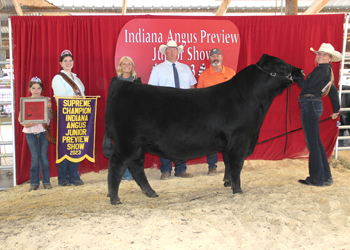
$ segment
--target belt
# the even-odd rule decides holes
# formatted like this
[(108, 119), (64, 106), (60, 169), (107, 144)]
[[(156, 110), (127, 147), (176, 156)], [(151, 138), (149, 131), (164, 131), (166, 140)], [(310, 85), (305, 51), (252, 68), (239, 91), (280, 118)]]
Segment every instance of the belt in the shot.
[(310, 98), (317, 97), (315, 95), (311, 94), (307, 94), (300, 96), (300, 100), (301, 98), (305, 98), (312, 97)]

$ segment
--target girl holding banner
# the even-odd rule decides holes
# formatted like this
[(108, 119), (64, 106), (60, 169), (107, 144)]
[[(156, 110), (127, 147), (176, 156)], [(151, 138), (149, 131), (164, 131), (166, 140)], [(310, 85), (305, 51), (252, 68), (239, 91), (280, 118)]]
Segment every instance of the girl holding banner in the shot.
[[(79, 78), (72, 71), (74, 64), (72, 53), (68, 50), (64, 50), (61, 54), (59, 61), (62, 68), (61, 72), (54, 77), (52, 81), (52, 86), (55, 96), (80, 97), (84, 96), (85, 87)], [(58, 174), (58, 181), (59, 185), (64, 186), (76, 185), (76, 186), (84, 184), (80, 177), (79, 171), (78, 170), (79, 166), (79, 162), (73, 162), (65, 158), (63, 161), (57, 164)]]

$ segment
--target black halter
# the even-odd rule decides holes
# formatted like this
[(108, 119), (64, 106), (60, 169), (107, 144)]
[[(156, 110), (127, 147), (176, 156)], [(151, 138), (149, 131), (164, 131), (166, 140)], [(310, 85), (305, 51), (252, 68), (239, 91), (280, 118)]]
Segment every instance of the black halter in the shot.
[(282, 75), (278, 75), (276, 72), (268, 72), (263, 69), (257, 64), (254, 65), (256, 65), (258, 69), (267, 74), (268, 74), (273, 77), (280, 76), (285, 77), (289, 80), (293, 82), (292, 74), (291, 72), (286, 76)]

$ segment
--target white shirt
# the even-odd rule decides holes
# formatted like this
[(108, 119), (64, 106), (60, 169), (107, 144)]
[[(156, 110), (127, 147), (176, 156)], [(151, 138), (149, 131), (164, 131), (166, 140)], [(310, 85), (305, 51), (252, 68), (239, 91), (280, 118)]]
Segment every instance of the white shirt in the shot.
[[(62, 76), (58, 75), (57, 75), (53, 78), (52, 82), (52, 86), (53, 90), (55, 96), (76, 96), (76, 95), (72, 87), (64, 80)], [(69, 75), (63, 70), (60, 71), (65, 74), (74, 81), (79, 88), (81, 92), (82, 96), (84, 96), (85, 87), (84, 86), (80, 79), (75, 75), (77, 74), (71, 73), (73, 77), (73, 78)]]
[[(175, 84), (173, 68), (172, 63), (169, 61), (165, 60), (164, 62), (160, 64), (153, 68), (148, 84), (150, 85), (159, 86), (171, 87), (175, 88)], [(175, 62), (175, 65), (177, 69), (179, 78), (180, 88), (183, 89), (188, 89), (192, 86), (196, 84), (197, 82), (191, 70), (190, 71), (190, 67), (185, 64), (179, 62)]]

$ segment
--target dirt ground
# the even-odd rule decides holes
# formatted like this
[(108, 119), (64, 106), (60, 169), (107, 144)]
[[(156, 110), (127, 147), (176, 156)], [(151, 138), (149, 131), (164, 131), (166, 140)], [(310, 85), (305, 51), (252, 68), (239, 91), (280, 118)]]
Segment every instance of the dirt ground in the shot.
[[(167, 180), (160, 180), (160, 171), (156, 169), (146, 169), (146, 174), (152, 187), (158, 194), (159, 198), (149, 198), (144, 195), (134, 181), (122, 182), (120, 188), (121, 205), (112, 206), (107, 197), (107, 171), (81, 175), (85, 185), (81, 186), (59, 187), (56, 178), (52, 178), (53, 189), (47, 191), (41, 187), (36, 191), (28, 192), (29, 184), (23, 184), (0, 192), (0, 249), (159, 249), (336, 249), (350, 249), (350, 171), (342, 166), (339, 162), (333, 161), (332, 166), (334, 185), (327, 187), (315, 187), (299, 184), (296, 180), (306, 178), (308, 174), (307, 160), (294, 160), (287, 159), (280, 161), (246, 161), (241, 175), (243, 194), (233, 195), (230, 188), (225, 188), (222, 181), (224, 170), (223, 163), (219, 163), (217, 175), (207, 176), (207, 164), (188, 165), (188, 171), (194, 173), (195, 177), (188, 179), (173, 177)], [(344, 151), (339, 154), (348, 157), (349, 153)]]

